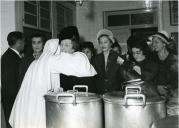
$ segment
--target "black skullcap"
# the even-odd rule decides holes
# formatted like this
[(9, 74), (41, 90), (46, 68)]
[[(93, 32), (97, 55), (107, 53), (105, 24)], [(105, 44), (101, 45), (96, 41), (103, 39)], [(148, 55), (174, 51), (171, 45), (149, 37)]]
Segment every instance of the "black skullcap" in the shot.
[(78, 30), (76, 26), (69, 26), (64, 28), (63, 28), (58, 36), (59, 36), (58, 39), (59, 37), (59, 42), (60, 42), (65, 39), (75, 39), (78, 43), (79, 41), (79, 34)]

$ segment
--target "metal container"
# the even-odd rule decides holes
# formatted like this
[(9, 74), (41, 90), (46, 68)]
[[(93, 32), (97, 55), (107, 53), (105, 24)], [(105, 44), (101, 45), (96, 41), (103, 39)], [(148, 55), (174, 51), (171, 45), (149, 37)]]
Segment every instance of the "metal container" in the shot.
[[(102, 98), (94, 93), (89, 93), (88, 90), (87, 86), (74, 86), (73, 91), (69, 91), (60, 93), (53, 93), (45, 95), (46, 105), (46, 122), (47, 128), (103, 128), (103, 117), (102, 102)], [(83, 88), (85, 87), (86, 88), (86, 92), (80, 92), (76, 91), (76, 88)]]
[(156, 121), (152, 124), (151, 128), (179, 128), (179, 124), (178, 119), (179, 119), (179, 115), (175, 115), (171, 116), (167, 116), (166, 118), (160, 119)]
[(165, 100), (162, 99), (158, 97), (147, 97), (146, 99), (145, 95), (139, 93), (137, 94), (133, 94), (121, 92), (111, 92), (103, 95), (104, 102), (105, 116), (105, 128), (149, 128), (153, 121), (157, 119), (166, 117), (166, 111)]

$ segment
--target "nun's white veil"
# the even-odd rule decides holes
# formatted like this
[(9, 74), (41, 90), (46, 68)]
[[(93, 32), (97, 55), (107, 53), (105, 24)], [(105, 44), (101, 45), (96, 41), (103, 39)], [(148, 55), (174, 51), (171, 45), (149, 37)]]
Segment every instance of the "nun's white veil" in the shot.
[(20, 89), (14, 104), (10, 117), (9, 121), (12, 127), (15, 128), (44, 128), (46, 127), (45, 118), (45, 101), (43, 97), (44, 94), (50, 89), (51, 89), (50, 78), (49, 63), (50, 56), (54, 55), (56, 52), (58, 48), (58, 39), (51, 39), (46, 42), (43, 52), (38, 60), (33, 61), (28, 69), (26, 73)]

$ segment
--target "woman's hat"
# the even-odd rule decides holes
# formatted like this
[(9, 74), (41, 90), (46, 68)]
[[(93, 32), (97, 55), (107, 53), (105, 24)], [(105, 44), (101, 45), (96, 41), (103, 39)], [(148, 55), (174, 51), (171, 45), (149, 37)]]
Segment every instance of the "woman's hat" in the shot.
[(168, 33), (165, 31), (160, 31), (156, 33), (157, 34), (152, 35), (152, 39), (153, 37), (157, 37), (161, 39), (162, 39), (168, 46), (170, 42), (169, 41), (170, 37)]
[(100, 32), (97, 33), (97, 41), (99, 37), (103, 35), (105, 35), (109, 36), (109, 37), (113, 43), (115, 42), (113, 34), (110, 30), (106, 29), (102, 29), (98, 31)]

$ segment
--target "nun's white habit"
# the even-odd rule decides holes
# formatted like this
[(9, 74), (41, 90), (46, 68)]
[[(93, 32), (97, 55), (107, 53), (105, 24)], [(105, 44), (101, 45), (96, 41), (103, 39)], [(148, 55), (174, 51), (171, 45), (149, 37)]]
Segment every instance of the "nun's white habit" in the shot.
[(43, 96), (47, 93), (48, 90), (52, 89), (56, 89), (58, 87), (54, 87), (52, 86), (50, 77), (52, 73), (62, 73), (68, 75), (72, 75), (80, 77), (87, 76), (93, 76), (97, 73), (96, 72), (92, 66), (90, 64), (87, 57), (82, 53), (80, 52), (76, 52), (73, 54), (64, 53), (56, 54), (59, 49), (58, 40), (59, 39), (52, 39), (48, 41), (47, 41), (44, 48), (43, 52), (39, 59), (32, 62), (26, 73), (20, 89), (19, 91), (12, 109), (9, 121), (12, 127), (13, 128), (46, 128), (45, 102), (45, 100)]

